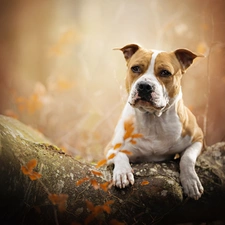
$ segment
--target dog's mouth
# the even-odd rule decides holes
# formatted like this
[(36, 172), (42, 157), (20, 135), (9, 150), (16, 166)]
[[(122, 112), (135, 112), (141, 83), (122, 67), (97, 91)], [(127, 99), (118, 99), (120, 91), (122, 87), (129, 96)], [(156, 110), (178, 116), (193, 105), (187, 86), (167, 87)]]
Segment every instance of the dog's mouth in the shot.
[(138, 92), (135, 97), (131, 99), (133, 100), (128, 103), (133, 107), (137, 108), (146, 109), (146, 111), (153, 109), (159, 110), (163, 108), (164, 108), (164, 106), (160, 106), (157, 101), (157, 99), (154, 95), (154, 92), (152, 92), (152, 94), (144, 96), (139, 97)]

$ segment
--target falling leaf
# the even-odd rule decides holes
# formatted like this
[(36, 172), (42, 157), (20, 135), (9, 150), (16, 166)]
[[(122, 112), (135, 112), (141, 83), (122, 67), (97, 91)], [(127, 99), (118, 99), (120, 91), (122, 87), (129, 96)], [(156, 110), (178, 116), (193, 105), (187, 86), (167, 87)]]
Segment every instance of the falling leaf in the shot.
[(108, 160), (104, 159), (100, 161), (99, 161), (96, 166), (96, 168), (99, 168), (103, 166), (108, 162), (106, 161)]
[(32, 95), (27, 98), (23, 97), (17, 97), (16, 99), (16, 103), (18, 108), (20, 112), (24, 112), (25, 111), (30, 114), (32, 114), (37, 111), (43, 106), (40, 96), (39, 97), (38, 93), (33, 93)]
[(125, 150), (121, 150), (119, 151), (128, 155), (132, 155), (133, 153), (131, 151)]
[(81, 179), (76, 182), (76, 185), (79, 186), (80, 185), (86, 181), (90, 180), (89, 179), (88, 177), (85, 177)]
[(197, 46), (197, 50), (196, 48), (197, 53), (202, 54), (203, 54), (203, 55), (207, 53), (208, 49), (209, 49), (206, 43), (204, 42), (200, 42)]
[(67, 194), (50, 194), (49, 193), (48, 198), (52, 203), (53, 205), (57, 205), (58, 207), (58, 209), (60, 212), (64, 212), (66, 209), (66, 207), (68, 196)]
[(94, 179), (93, 179), (89, 182), (91, 182), (91, 184), (95, 190), (99, 189), (99, 183)]
[(135, 140), (131, 139), (130, 142), (131, 144), (135, 145), (137, 142)]
[(39, 173), (32, 170), (37, 166), (37, 160), (35, 159), (33, 159), (29, 161), (26, 165), (22, 166), (21, 167), (21, 171), (22, 171), (24, 175), (28, 175), (29, 177), (32, 181), (35, 180), (39, 179), (43, 176)]
[(145, 180), (144, 179), (141, 183), (141, 186), (144, 186), (149, 184), (149, 181)]
[(118, 143), (114, 146), (114, 150), (120, 148), (122, 145), (122, 143)]
[(134, 134), (130, 137), (135, 138), (142, 138), (143, 136), (143, 134), (139, 133), (135, 133), (137, 134)]
[(124, 127), (125, 133), (123, 137), (124, 140), (129, 139), (127, 138), (131, 137), (132, 134), (134, 130), (133, 120), (131, 118), (127, 120), (124, 122)]
[(115, 157), (115, 153), (112, 153), (107, 159), (109, 160), (114, 158)]
[(103, 174), (99, 171), (95, 170), (91, 170), (91, 173), (97, 176), (103, 176)]

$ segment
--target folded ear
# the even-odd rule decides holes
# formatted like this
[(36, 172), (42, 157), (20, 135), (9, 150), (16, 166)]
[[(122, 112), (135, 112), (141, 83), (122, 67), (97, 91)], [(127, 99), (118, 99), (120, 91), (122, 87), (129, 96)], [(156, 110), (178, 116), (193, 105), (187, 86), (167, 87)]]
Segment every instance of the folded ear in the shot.
[(192, 64), (194, 59), (197, 57), (203, 57), (205, 56), (198, 54), (200, 55), (198, 55), (194, 53), (189, 50), (185, 49), (178, 49), (175, 51), (174, 52), (181, 66), (181, 70), (183, 74), (184, 73), (188, 67)]
[(140, 48), (140, 46), (136, 44), (131, 44), (127, 45), (122, 48), (117, 48), (113, 50), (121, 50), (123, 52), (124, 56), (124, 57), (126, 60), (126, 61), (130, 59), (135, 52)]

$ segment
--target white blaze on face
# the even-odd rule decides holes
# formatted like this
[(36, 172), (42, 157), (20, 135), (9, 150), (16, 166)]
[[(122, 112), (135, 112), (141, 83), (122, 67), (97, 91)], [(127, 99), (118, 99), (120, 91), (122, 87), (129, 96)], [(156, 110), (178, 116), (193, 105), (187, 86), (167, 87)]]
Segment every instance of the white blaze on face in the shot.
[[(132, 86), (130, 93), (130, 95), (128, 101), (131, 105), (137, 108), (142, 109), (145, 111), (153, 112), (158, 111), (157, 115), (161, 115), (160, 111), (162, 111), (166, 106), (169, 101), (168, 93), (167, 92), (165, 86), (160, 83), (156, 77), (154, 71), (155, 64), (158, 54), (162, 52), (163, 51), (158, 51), (154, 50), (151, 59), (151, 61), (147, 70), (140, 78), (136, 80)], [(153, 91), (151, 94), (151, 99), (154, 104), (154, 107), (149, 104), (137, 101), (139, 99), (137, 87), (139, 82), (144, 82), (148, 84), (152, 87), (153, 87)]]

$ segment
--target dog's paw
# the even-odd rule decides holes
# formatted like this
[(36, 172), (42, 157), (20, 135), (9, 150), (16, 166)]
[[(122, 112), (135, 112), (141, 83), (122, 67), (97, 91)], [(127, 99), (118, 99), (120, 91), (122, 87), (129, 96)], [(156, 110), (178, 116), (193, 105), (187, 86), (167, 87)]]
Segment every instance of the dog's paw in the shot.
[(194, 171), (191, 173), (185, 174), (181, 173), (180, 176), (181, 183), (185, 194), (189, 197), (194, 199), (197, 200), (200, 198), (204, 191), (204, 189), (195, 171)]
[(127, 165), (115, 166), (113, 173), (113, 182), (114, 186), (118, 187), (119, 188), (124, 188), (130, 184), (132, 185), (134, 184), (134, 180), (133, 171), (130, 165), (129, 164)]

